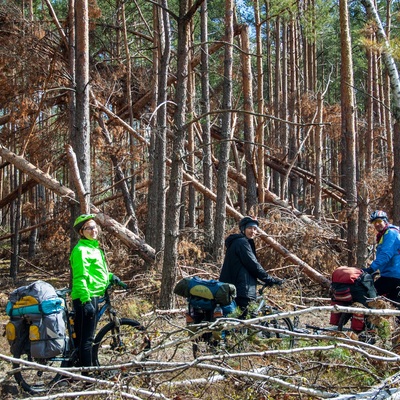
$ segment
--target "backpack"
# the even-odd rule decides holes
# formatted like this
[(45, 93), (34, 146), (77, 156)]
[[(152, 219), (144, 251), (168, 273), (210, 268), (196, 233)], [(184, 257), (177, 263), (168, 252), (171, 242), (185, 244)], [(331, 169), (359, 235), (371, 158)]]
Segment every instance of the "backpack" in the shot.
[(64, 312), (64, 304), (62, 299), (58, 297), (54, 287), (48, 283), (43, 281), (36, 281), (29, 285), (20, 287), (12, 292), (9, 296), (9, 300), (6, 306), (6, 312), (10, 319), (6, 326), (6, 336), (10, 345), (11, 354), (14, 354), (19, 339), (23, 340), (25, 336), (29, 336), (31, 356), (35, 358), (50, 358), (62, 354), (65, 348), (66, 336), (66, 328)]
[(196, 276), (191, 278), (184, 278), (177, 283), (174, 289), (174, 293), (180, 296), (187, 298), (190, 304), (195, 308), (207, 310), (213, 310), (217, 304), (221, 305), (222, 307), (230, 305), (236, 296), (236, 289), (234, 285), (228, 283), (224, 283), (217, 280), (205, 280)]
[[(377, 295), (372, 276), (357, 268), (342, 266), (333, 271), (332, 276), (332, 282), (330, 286), (331, 298), (331, 305), (337, 305), (348, 306), (355, 302), (360, 303), (367, 307), (367, 299), (376, 297)], [(364, 314), (353, 314), (351, 318), (351, 329), (357, 332), (363, 330), (365, 326), (364, 318)], [(331, 312), (330, 321), (330, 325), (338, 325), (342, 313)]]

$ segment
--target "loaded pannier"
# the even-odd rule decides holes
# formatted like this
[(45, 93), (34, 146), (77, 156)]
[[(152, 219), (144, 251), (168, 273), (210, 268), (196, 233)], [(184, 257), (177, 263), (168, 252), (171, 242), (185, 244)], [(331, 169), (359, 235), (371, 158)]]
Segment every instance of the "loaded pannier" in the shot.
[(30, 350), (32, 358), (50, 358), (62, 354), (64, 350), (66, 339), (66, 327), (64, 317), (64, 304), (62, 299), (58, 297), (54, 287), (48, 283), (43, 281), (36, 281), (29, 285), (20, 287), (11, 293), (6, 308), (6, 312), (10, 319), (6, 327), (6, 335), (11, 348), (11, 353), (14, 353), (18, 338), (23, 338), (26, 334), (30, 341)]
[[(351, 306), (354, 303), (360, 303), (367, 307), (367, 300), (370, 299), (375, 298), (377, 295), (374, 285), (373, 279), (371, 275), (362, 271), (361, 269), (344, 266), (342, 266), (333, 271), (332, 276), (332, 280), (330, 288), (331, 294), (331, 305)], [(356, 332), (360, 332), (365, 328), (364, 314), (353, 314), (351, 317), (351, 329)], [(331, 312), (330, 321), (330, 325), (339, 325), (339, 321), (342, 313), (335, 312)]]
[(174, 293), (180, 296), (187, 298), (189, 303), (193, 308), (205, 310), (213, 310), (218, 303), (223, 308), (224, 314), (232, 312), (235, 304), (234, 299), (236, 296), (236, 287), (233, 285), (228, 283), (224, 283), (217, 280), (205, 280), (195, 276), (190, 278), (184, 278), (177, 283), (174, 289)]

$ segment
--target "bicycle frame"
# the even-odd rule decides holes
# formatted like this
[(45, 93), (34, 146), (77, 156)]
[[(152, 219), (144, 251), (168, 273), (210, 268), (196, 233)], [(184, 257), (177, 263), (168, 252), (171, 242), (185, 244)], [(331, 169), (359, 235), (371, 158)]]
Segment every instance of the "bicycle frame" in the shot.
[(114, 321), (117, 327), (119, 324), (119, 319), (117, 316), (117, 311), (112, 307), (110, 299), (109, 291), (110, 285), (106, 290), (104, 295), (99, 299), (99, 304), (102, 304), (100, 308), (98, 310), (96, 315), (97, 321), (98, 323), (105, 313), (107, 313), (109, 317), (109, 322)]
[(265, 290), (268, 286), (265, 284), (258, 290), (259, 295), (256, 298), (256, 305), (257, 303), (256, 313), (259, 314), (268, 309), (269, 310), (276, 310), (278, 311), (280, 309), (279, 306), (273, 305), (275, 306), (268, 305), (267, 301), (264, 294), (263, 294)]
[[(63, 299), (65, 307), (64, 313), (66, 322), (66, 327), (68, 335), (68, 339), (66, 345), (63, 355), (57, 356), (50, 359), (51, 360), (59, 360), (69, 362), (73, 361), (76, 355), (77, 349), (75, 346), (74, 338), (75, 334), (73, 321), (75, 314), (74, 310), (68, 307), (67, 295), (71, 294), (71, 289), (67, 288), (56, 290), (58, 296)], [(99, 304), (102, 304), (100, 308), (97, 310), (96, 317), (98, 323), (105, 313), (107, 313), (109, 317), (109, 322), (113, 321), (118, 328), (119, 324), (119, 319), (116, 311), (111, 304), (109, 292), (110, 285), (106, 290), (104, 295), (99, 299)]]

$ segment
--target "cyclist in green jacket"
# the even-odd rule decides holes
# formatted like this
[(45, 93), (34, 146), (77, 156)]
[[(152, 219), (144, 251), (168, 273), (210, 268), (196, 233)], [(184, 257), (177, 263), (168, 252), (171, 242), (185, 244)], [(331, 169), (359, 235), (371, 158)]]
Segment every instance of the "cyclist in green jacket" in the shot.
[(92, 347), (97, 323), (96, 314), (99, 298), (104, 295), (106, 288), (111, 284), (117, 284), (126, 289), (127, 285), (121, 281), (118, 277), (109, 272), (104, 254), (99, 245), (98, 239), (98, 227), (94, 220), (95, 214), (83, 214), (76, 219), (74, 223), (74, 229), (80, 235), (80, 239), (71, 252), (70, 259), (72, 274), (72, 285), (71, 296), (75, 313), (75, 328), (76, 336), (75, 343), (78, 349), (80, 364), (82, 366), (92, 366)]

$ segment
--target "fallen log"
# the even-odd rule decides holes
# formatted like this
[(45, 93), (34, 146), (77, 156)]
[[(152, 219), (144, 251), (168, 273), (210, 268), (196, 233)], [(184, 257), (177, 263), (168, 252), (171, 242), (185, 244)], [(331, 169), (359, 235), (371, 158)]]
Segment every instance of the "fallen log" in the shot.
[[(12, 164), (25, 173), (30, 177), (58, 195), (68, 202), (77, 202), (75, 194), (73, 190), (63, 185), (58, 181), (29, 162), (22, 157), (17, 155), (6, 148), (2, 145), (0, 145), (0, 156)], [(153, 262), (155, 259), (155, 251), (152, 247), (145, 243), (143, 239), (138, 236), (110, 217), (100, 212), (95, 206), (91, 205), (91, 210), (97, 214), (96, 219), (102, 227), (120, 239), (125, 244), (136, 252), (145, 262)]]
[[(276, 251), (287, 259), (300, 267), (309, 278), (325, 287), (329, 287), (331, 281), (302, 260), (260, 229), (261, 239), (271, 246)], [(291, 210), (296, 216), (308, 224), (314, 224), (314, 222), (306, 215), (297, 210), (295, 210), (285, 201), (284, 201), (270, 191), (266, 191), (266, 199), (272, 203)], [(96, 107), (107, 113), (108, 116), (119, 123), (129, 132), (135, 135), (136, 138), (143, 144), (148, 144), (148, 142), (145, 138), (141, 136), (131, 127), (127, 124), (117, 115), (113, 113), (93, 98)], [(195, 189), (215, 202), (217, 198), (216, 194), (200, 182), (192, 175), (183, 170), (183, 177), (186, 181), (191, 183)], [(238, 212), (235, 208), (227, 204), (226, 207), (226, 212), (237, 220), (243, 218), (242, 214)], [(236, 173), (236, 179), (240, 177), (243, 183), (245, 178), (243, 174)], [(168, 159), (166, 159), (167, 165), (171, 165), (172, 161)], [(231, 178), (234, 170), (230, 169)]]
[[(130, 248), (137, 252), (142, 259), (147, 262), (153, 262), (155, 259), (155, 250), (142, 239), (116, 221), (102, 213), (95, 206), (91, 205), (91, 210), (97, 213), (96, 219), (102, 227), (119, 238), (125, 244)], [(39, 182), (65, 199), (69, 201), (76, 201), (74, 192), (26, 160), (0, 145), (0, 155), (6, 160), (13, 164), (19, 169), (26, 173), (33, 179)], [(263, 230), (259, 229), (260, 234), (260, 238), (272, 247), (276, 251), (290, 261), (299, 266), (302, 270), (309, 278), (325, 287), (329, 287), (330, 280), (324, 276), (287, 249), (274, 239), (266, 234)], [(196, 189), (216, 202), (216, 194), (207, 188), (191, 175), (184, 171), (184, 180), (191, 182)], [(243, 219), (243, 215), (227, 204), (226, 209), (227, 213), (232, 216), (237, 220)], [(170, 159), (166, 163), (171, 164)]]

